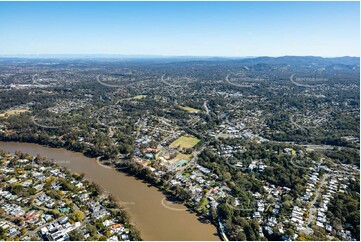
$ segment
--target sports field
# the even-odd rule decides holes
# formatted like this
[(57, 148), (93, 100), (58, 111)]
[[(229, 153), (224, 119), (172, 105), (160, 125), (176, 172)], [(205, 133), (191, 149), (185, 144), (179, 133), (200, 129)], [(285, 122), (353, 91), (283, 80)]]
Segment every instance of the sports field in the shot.
[(192, 136), (185, 135), (187, 136), (182, 136), (180, 137), (169, 145), (170, 148), (175, 148), (179, 147), (182, 148), (191, 148), (195, 146), (200, 140)]

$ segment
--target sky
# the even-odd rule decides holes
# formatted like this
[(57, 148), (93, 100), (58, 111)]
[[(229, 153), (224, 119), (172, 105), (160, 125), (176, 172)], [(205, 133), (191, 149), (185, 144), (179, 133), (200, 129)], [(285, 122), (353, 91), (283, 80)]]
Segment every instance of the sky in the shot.
[(330, 57), (337, 56), (360, 56), (360, 2), (0, 2), (0, 55), (81, 54), (157, 55), (174, 56), (223, 56), (235, 57), (258, 56), (309, 55)]

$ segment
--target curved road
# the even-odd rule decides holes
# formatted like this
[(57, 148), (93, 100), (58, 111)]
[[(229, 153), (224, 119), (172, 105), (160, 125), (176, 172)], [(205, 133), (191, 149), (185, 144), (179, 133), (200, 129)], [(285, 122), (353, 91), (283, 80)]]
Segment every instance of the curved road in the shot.
[(228, 74), (225, 79), (226, 82), (231, 85), (239, 87), (244, 87), (242, 88), (247, 87), (245, 88), (249, 87), (253, 87), (253, 85), (239, 84), (232, 83), (229, 79), (230, 74)]
[(203, 104), (204, 109), (205, 108), (207, 116), (208, 114), (209, 116), (209, 111), (210, 113), (208, 106), (207, 107), (208, 100), (206, 100)]
[(182, 86), (172, 84), (164, 80), (164, 78), (165, 74), (163, 74), (161, 78), (161, 82), (162, 82), (167, 85), (169, 86), (176, 87), (180, 87)]
[(290, 78), (290, 81), (297, 86), (306, 87), (311, 88), (315, 87), (315, 86), (304, 84), (297, 83), (297, 82), (293, 80), (293, 78), (295, 75), (296, 74), (292, 74)]

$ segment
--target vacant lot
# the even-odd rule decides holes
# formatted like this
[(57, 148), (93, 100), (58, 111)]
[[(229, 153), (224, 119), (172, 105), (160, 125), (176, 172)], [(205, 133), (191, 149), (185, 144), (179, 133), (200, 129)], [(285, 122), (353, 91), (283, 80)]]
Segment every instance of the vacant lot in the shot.
[(178, 148), (176, 147), (185, 148), (191, 148), (195, 146), (200, 140), (192, 136), (182, 136), (170, 144), (170, 147), (173, 148)]
[(2, 113), (0, 113), (0, 117), (3, 117), (15, 115), (26, 112), (29, 112), (29, 110), (24, 109), (20, 109), (18, 110), (9, 110)]

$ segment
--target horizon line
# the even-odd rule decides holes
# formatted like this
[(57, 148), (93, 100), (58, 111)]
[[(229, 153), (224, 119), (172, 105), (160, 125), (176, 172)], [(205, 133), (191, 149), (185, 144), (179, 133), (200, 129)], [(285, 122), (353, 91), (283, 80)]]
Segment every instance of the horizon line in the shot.
[(309, 55), (270, 55), (248, 56), (233, 56), (211, 55), (167, 55), (145, 54), (3, 54), (5, 55), (0, 54), (0, 58), (44, 58), (42, 57), (49, 58), (75, 58), (84, 57), (88, 58), (97, 57), (121, 58), (222, 58), (226, 59), (249, 58), (253, 58), (268, 57), (272, 58), (289, 57), (310, 57), (331, 58), (338, 58), (347, 57), (356, 58), (360, 58), (360, 56), (343, 55), (337, 56), (331, 56)]

